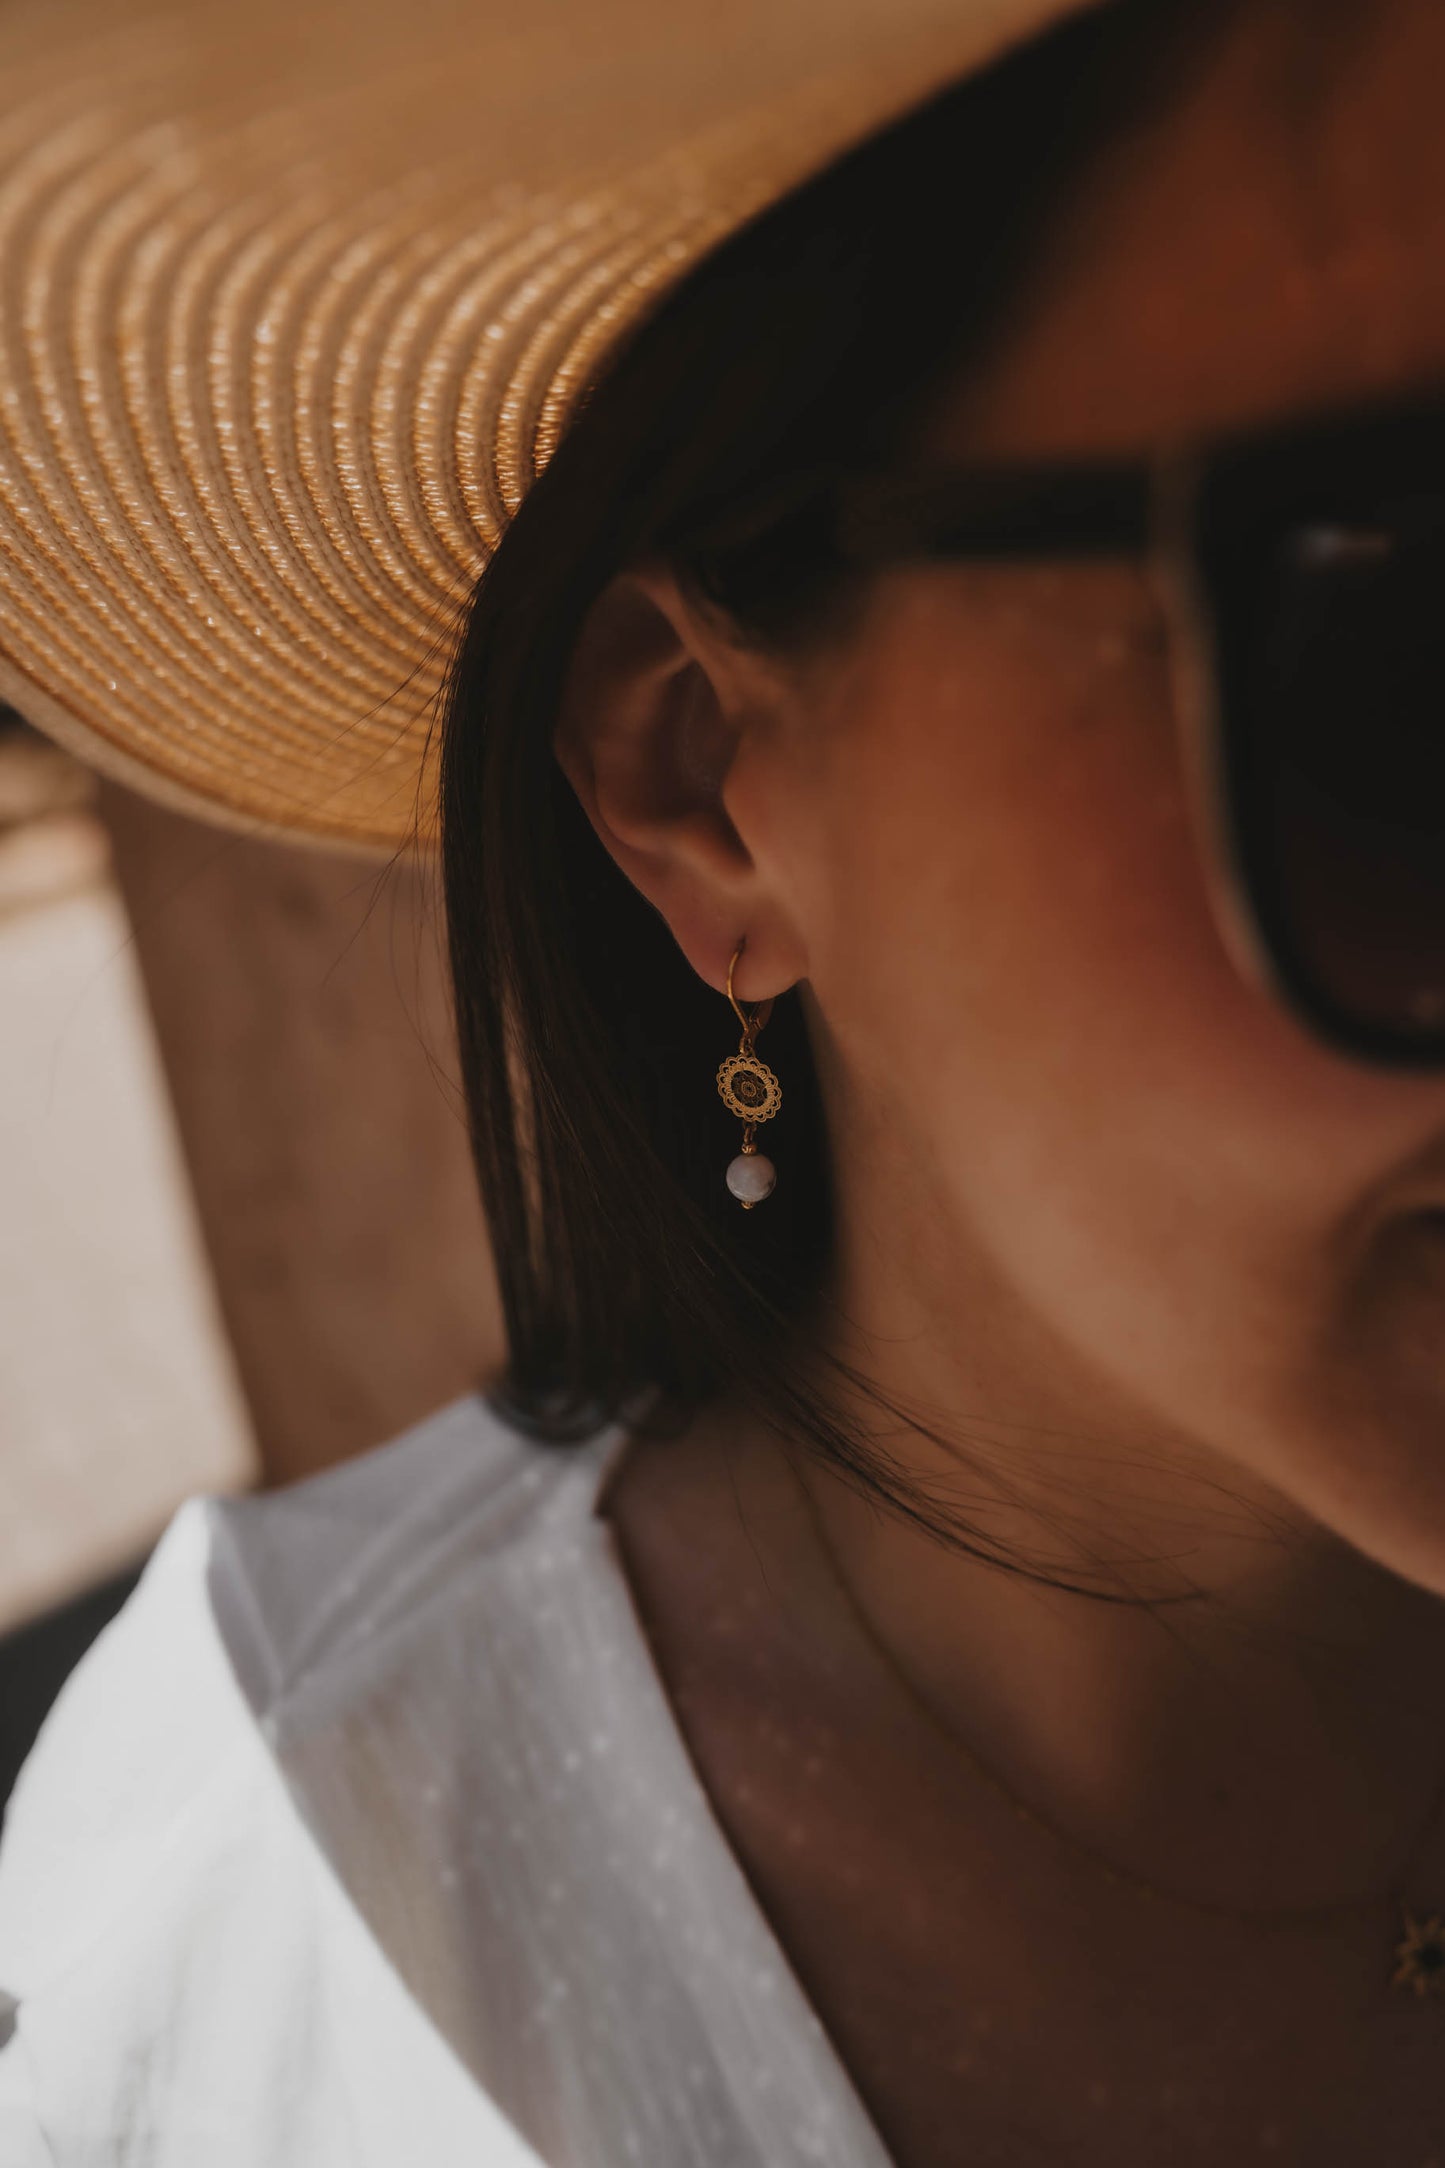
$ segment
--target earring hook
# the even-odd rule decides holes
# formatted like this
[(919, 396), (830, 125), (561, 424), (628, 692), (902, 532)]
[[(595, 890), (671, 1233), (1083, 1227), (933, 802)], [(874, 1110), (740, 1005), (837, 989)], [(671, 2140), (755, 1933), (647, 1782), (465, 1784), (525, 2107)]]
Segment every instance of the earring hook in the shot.
[(734, 974), (746, 944), (745, 935), (739, 942), (730, 963), (727, 976), (727, 997), (742, 1028), (744, 1049), (751, 1052), (755, 1038), (767, 1022), (773, 1007), (772, 997), (754, 1006), (750, 1017), (745, 1011), (734, 994)]

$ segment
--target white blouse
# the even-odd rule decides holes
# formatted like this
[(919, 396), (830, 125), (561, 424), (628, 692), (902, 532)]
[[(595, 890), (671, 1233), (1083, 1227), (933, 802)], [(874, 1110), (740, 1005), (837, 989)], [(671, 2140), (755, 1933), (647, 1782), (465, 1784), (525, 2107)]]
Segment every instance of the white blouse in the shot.
[(130, 1600), (66, 1685), (13, 1794), (0, 1853), (0, 2159), (4, 2168), (730, 2168), (889, 2168), (886, 2153), (712, 1813), (652, 1661), (607, 1522), (593, 1510), (624, 1433), (612, 1428), (578, 1449), (537, 1446), (468, 1399), (384, 1448), (280, 1493), (182, 1507)]

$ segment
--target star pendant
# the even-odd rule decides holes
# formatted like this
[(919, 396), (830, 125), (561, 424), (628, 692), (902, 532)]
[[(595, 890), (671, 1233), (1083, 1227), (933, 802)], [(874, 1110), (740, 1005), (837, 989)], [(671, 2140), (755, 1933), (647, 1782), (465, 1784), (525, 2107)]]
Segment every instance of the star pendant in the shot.
[(1404, 1937), (1395, 1950), (1397, 1965), (1391, 1981), (1392, 1987), (1413, 1993), (1418, 1997), (1445, 1997), (1445, 1917), (1437, 1914), (1418, 1918), (1406, 1911), (1404, 1915)]

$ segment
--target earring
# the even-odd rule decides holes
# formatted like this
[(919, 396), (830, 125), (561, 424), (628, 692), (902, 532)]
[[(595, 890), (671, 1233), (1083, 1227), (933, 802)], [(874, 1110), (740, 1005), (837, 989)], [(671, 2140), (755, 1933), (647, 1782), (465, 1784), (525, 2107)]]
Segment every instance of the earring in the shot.
[(740, 1152), (726, 1169), (726, 1187), (747, 1211), (770, 1195), (776, 1184), (776, 1170), (771, 1161), (756, 1149), (755, 1127), (778, 1113), (782, 1099), (781, 1085), (773, 1071), (756, 1056), (755, 1041), (774, 1008), (772, 998), (746, 1012), (739, 1004), (733, 992), (734, 973), (746, 942), (740, 940), (728, 970), (727, 997), (743, 1029), (738, 1053), (723, 1061), (717, 1073), (718, 1090), (726, 1106), (745, 1124)]

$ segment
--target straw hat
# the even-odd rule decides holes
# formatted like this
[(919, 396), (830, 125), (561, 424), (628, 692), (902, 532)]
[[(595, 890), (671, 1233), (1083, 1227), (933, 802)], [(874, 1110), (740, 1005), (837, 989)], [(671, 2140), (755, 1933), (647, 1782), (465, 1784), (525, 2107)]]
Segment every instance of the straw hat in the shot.
[(0, 697), (104, 771), (223, 823), (384, 849), (427, 827), (426, 738), (461, 604), (608, 350), (707, 247), (852, 143), (1080, 0), (321, 0), (5, 0), (0, 43)]

